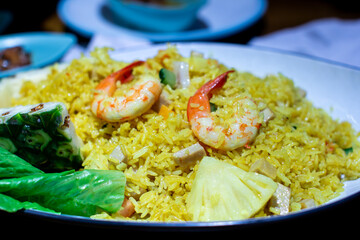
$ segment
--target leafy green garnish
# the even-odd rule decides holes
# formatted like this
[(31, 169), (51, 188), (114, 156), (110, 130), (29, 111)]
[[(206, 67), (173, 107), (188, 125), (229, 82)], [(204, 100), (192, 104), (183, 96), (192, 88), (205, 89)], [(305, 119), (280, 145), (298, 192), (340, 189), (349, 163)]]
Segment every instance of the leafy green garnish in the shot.
[(126, 181), (125, 175), (121, 171), (113, 170), (86, 170), (74, 172), (74, 170), (58, 173), (45, 173), (34, 167), (26, 161), (0, 147), (0, 209), (10, 212), (14, 212), (23, 209), (35, 209), (44, 211), (84, 216), (90, 216), (102, 211), (113, 213), (120, 209), (124, 199), (124, 193)]
[[(42, 107), (41, 111), (30, 109), (25, 112), (15, 108), (8, 111), (14, 111), (14, 115), (8, 114), (1, 116), (0, 127), (0, 146), (22, 158), (34, 166), (46, 172), (59, 172), (72, 169), (80, 169), (82, 162), (82, 158), (79, 148), (70, 134), (71, 130), (65, 132), (64, 128), (69, 127), (69, 116), (65, 116), (64, 110), (65, 106), (59, 103), (46, 103), (38, 105)], [(22, 108), (29, 108), (30, 105)]]
[(31, 164), (17, 156), (4, 149), (0, 147), (0, 179), (5, 178), (14, 178), (43, 173), (42, 171), (37, 168), (32, 166)]
[[(0, 180), (0, 193), (4, 194), (19, 201), (24, 202), (36, 203), (43, 207), (66, 214), (84, 216), (90, 216), (95, 214), (99, 211), (105, 211), (113, 213), (120, 209), (124, 199), (125, 177), (121, 171), (113, 170), (84, 170), (82, 171), (68, 171), (60, 173), (53, 173), (37, 174), (29, 176), (17, 178), (5, 179)], [(0, 206), (4, 206), (5, 202), (0, 202)]]
[(28, 201), (22, 202), (17, 200), (13, 198), (3, 194), (0, 194), (0, 209), (9, 212), (15, 212), (22, 209), (31, 209), (43, 211), (53, 213), (59, 213), (48, 208), (43, 207), (40, 205), (36, 203), (32, 202), (26, 202)]

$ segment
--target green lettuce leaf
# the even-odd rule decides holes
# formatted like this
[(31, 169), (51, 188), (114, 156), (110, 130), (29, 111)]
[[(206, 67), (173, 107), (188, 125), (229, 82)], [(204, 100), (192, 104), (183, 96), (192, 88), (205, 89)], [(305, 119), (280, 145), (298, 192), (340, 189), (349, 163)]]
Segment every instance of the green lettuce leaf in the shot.
[(15, 199), (6, 195), (2, 194), (0, 194), (0, 210), (3, 210), (9, 212), (15, 212), (19, 210), (26, 209), (30, 209), (43, 211), (53, 213), (58, 213), (50, 209), (42, 207), (42, 206), (36, 203), (30, 202), (22, 202)]
[(26, 176), (36, 174), (43, 173), (43, 172), (26, 161), (4, 149), (0, 147), (0, 179), (5, 178), (14, 178)]
[[(124, 174), (120, 171), (112, 170), (85, 170), (81, 171), (70, 171), (59, 173), (36, 174), (18, 178), (4, 179), (0, 180), (0, 192), (23, 203), (25, 202), (36, 203), (43, 207), (65, 214), (84, 216), (90, 216), (102, 211), (113, 213), (120, 209), (124, 199), (124, 192), (126, 181)], [(7, 204), (0, 199), (0, 209)]]

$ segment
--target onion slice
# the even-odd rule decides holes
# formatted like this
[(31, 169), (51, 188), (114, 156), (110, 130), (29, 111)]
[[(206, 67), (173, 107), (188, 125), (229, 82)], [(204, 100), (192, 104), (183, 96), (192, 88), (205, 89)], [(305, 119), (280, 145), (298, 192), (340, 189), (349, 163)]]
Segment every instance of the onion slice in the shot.
[(189, 68), (189, 64), (185, 62), (179, 61), (174, 61), (173, 64), (173, 71), (176, 77), (177, 87), (183, 88), (187, 88), (190, 84)]

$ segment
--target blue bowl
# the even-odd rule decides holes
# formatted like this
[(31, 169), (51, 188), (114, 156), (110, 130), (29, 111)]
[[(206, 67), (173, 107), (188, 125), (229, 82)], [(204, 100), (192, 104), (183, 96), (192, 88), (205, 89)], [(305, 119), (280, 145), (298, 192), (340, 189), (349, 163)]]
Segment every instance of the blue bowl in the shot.
[(206, 3), (206, 0), (171, 0), (172, 5), (159, 5), (142, 3), (137, 1), (123, 0), (108, 0), (108, 5), (113, 13), (121, 20), (126, 22), (132, 27), (143, 30), (157, 32), (177, 32), (189, 28), (193, 22), (195, 22), (198, 10)]
[(17, 46), (21, 46), (26, 52), (31, 54), (31, 64), (24, 66), (19, 67), (12, 69), (0, 71), (0, 79), (6, 77), (17, 74), (19, 72), (41, 67), (48, 65), (57, 61), (65, 54), (67, 50), (77, 42), (77, 39), (75, 35), (68, 33), (37, 32), (26, 32), (22, 33), (18, 33), (0, 36), (0, 50), (8, 48)]

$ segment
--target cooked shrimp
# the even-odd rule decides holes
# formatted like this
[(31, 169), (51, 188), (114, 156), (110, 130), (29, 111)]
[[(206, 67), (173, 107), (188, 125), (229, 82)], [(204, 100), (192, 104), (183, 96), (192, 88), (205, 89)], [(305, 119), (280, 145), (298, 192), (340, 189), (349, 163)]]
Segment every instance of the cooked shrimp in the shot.
[(246, 145), (254, 139), (260, 126), (259, 119), (259, 114), (255, 102), (249, 98), (241, 98), (237, 103), (238, 108), (233, 116), (232, 123), (227, 127), (216, 125), (214, 116), (211, 114), (209, 101), (212, 96), (214, 90), (221, 88), (225, 83), (229, 73), (234, 72), (233, 70), (230, 70), (203, 85), (188, 101), (187, 111), (188, 121), (190, 122), (192, 130), (196, 137), (202, 142), (212, 147), (223, 150), (232, 150)]
[(94, 94), (94, 98), (91, 107), (92, 112), (99, 118), (109, 122), (121, 122), (135, 118), (148, 111), (158, 98), (162, 90), (162, 87), (160, 81), (151, 75), (146, 75), (133, 86), (125, 96), (112, 97), (116, 89), (116, 82), (119, 81), (123, 83), (131, 81), (133, 78), (132, 72), (133, 68), (144, 63), (143, 61), (137, 61), (103, 79), (96, 88)]

